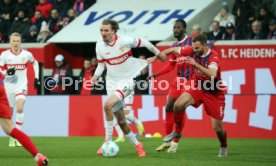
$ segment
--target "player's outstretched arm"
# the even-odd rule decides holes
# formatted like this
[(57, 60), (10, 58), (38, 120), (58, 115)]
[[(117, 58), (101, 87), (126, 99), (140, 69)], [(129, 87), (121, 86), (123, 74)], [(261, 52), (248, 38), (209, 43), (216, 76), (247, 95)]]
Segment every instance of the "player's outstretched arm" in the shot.
[(140, 47), (145, 47), (150, 51), (156, 56), (159, 55), (160, 52), (153, 44), (146, 40), (142, 40), (141, 38), (141, 42), (139, 46)]
[(172, 47), (174, 48), (169, 48), (161, 52), (163, 54), (167, 56), (171, 55), (172, 54), (179, 54), (180, 52), (180, 47)]

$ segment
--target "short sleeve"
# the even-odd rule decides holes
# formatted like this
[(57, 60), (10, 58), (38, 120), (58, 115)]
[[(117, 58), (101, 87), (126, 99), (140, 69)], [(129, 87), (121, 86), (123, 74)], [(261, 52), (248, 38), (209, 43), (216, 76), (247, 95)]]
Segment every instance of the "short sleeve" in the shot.
[(133, 37), (124, 37), (124, 41), (125, 45), (126, 45), (132, 48), (136, 48), (140, 46), (141, 42), (141, 39)]
[(219, 60), (217, 54), (213, 54), (211, 58), (209, 60), (208, 64), (208, 68), (213, 68), (218, 69), (219, 67)]
[(0, 54), (0, 67), (4, 67), (5, 63), (5, 58), (3, 54)]
[(27, 57), (28, 58), (28, 62), (33, 63), (35, 60), (34, 55), (33, 57), (32, 53), (29, 53)]
[(100, 48), (99, 43), (97, 43), (96, 46), (96, 56), (98, 63), (103, 63), (105, 61), (101, 54), (100, 50), (99, 46)]

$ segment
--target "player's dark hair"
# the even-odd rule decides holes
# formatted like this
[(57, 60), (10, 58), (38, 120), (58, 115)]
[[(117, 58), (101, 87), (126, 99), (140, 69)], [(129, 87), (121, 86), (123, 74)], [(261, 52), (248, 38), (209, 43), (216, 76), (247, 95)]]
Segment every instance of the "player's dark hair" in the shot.
[(84, 57), (84, 61), (90, 61), (91, 63), (92, 58), (90, 57)]
[(102, 21), (102, 25), (109, 25), (110, 23), (112, 30), (114, 30), (116, 33), (119, 29), (119, 25), (117, 21), (110, 19), (106, 19)]
[(177, 22), (181, 23), (183, 28), (186, 28), (187, 26), (187, 25), (186, 21), (181, 19), (178, 19), (174, 22), (177, 23)]
[(207, 44), (207, 36), (204, 34), (200, 34), (196, 36), (195, 36), (192, 41), (193, 42), (197, 42), (198, 41), (202, 44)]

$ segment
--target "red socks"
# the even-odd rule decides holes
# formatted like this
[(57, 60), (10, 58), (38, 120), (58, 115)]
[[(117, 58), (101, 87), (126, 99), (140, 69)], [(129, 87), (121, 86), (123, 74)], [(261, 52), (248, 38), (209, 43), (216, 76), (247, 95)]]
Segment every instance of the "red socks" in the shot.
[(180, 133), (182, 130), (184, 124), (183, 120), (184, 122), (184, 111), (181, 111), (177, 113), (175, 111), (174, 116), (175, 128), (175, 132)]
[[(166, 133), (167, 135), (171, 133), (173, 131), (173, 127), (175, 123), (175, 132), (180, 133), (182, 130), (184, 126), (185, 122), (185, 120), (184, 115), (185, 115), (184, 111), (180, 111), (179, 113), (171, 112), (166, 112), (166, 124), (165, 122), (166, 128)], [(173, 141), (177, 143), (178, 142), (180, 138), (174, 138)]]
[[(184, 111), (180, 111), (179, 113), (175, 113), (174, 111), (174, 116), (175, 128), (175, 132), (180, 133), (181, 133), (185, 123), (185, 116), (184, 118), (185, 114)], [(178, 143), (180, 138), (175, 138), (174, 137), (173, 142)]]
[(173, 130), (174, 122), (174, 115), (173, 111), (169, 112), (166, 112), (165, 127), (166, 131), (166, 135), (170, 134)]
[(16, 128), (13, 128), (13, 129), (10, 134), (10, 136), (11, 136), (16, 139), (22, 144), (24, 148), (30, 152), (33, 156), (34, 158), (37, 155), (38, 151), (37, 149), (29, 137), (30, 136), (28, 136), (24, 133)]

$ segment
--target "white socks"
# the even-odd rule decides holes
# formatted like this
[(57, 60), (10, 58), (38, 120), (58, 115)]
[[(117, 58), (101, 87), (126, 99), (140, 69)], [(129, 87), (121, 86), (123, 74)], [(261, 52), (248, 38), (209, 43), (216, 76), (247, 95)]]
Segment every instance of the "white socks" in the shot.
[(139, 123), (138, 119), (131, 113), (128, 114), (124, 116), (127, 118), (125, 119), (135, 124), (136, 125), (140, 124)]
[(22, 130), (22, 126), (24, 121), (24, 113), (17, 113), (16, 111), (16, 127), (17, 129)]
[(139, 145), (137, 144), (139, 143), (136, 138), (132, 132), (131, 130), (128, 134), (126, 134), (127, 139), (133, 144), (135, 145)]
[(105, 140), (108, 141), (112, 141), (113, 129), (113, 121), (106, 121), (105, 136)]
[(116, 123), (114, 126), (115, 128), (119, 138), (124, 138), (124, 134), (119, 125)]

